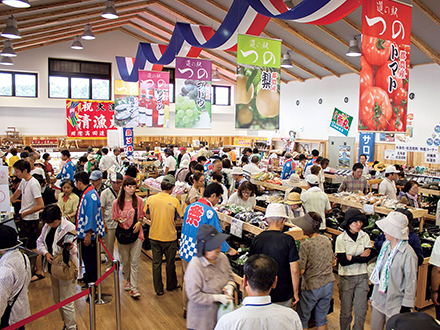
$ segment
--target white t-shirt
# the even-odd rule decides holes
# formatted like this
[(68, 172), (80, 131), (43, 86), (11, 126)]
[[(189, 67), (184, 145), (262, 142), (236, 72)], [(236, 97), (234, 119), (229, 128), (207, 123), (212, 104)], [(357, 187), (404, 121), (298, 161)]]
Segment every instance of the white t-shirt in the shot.
[(437, 237), (433, 247), (431, 256), (430, 257), (429, 264), (433, 265), (437, 267), (440, 267), (440, 237)]
[(187, 153), (185, 153), (181, 158), (179, 166), (179, 168), (183, 168), (182, 164), (184, 160), (187, 160), (188, 161), (188, 165), (191, 160), (190, 155)]
[[(22, 213), (30, 210), (37, 205), (36, 198), (42, 198), (41, 192), (41, 188), (39, 182), (33, 177), (27, 181), (23, 178), (18, 188), (21, 192), (21, 206), (20, 213)], [(35, 220), (39, 220), (39, 212), (37, 212), (28, 215), (22, 219), (27, 221)]]
[(388, 198), (396, 200), (397, 198), (397, 189), (394, 181), (390, 181), (388, 178), (384, 178), (380, 184), (379, 187), (379, 194), (388, 196)]
[(228, 199), (229, 195), (228, 190), (224, 184), (221, 184), (221, 185), (223, 189), (223, 193), (220, 200), (219, 205), (226, 205), (228, 203)]
[(256, 197), (254, 196), (249, 197), (247, 201), (242, 200), (238, 195), (238, 192), (234, 192), (229, 199), (227, 204), (230, 205), (234, 204), (238, 206), (241, 206), (249, 208), (253, 208), (256, 204)]
[(46, 179), (46, 175), (43, 169), (39, 167), (35, 167), (30, 173), (32, 175), (37, 174), (41, 175), (44, 179)]
[(177, 163), (174, 157), (173, 156), (169, 156), (165, 159), (164, 168), (164, 172), (166, 167), (170, 168), (169, 169), (169, 171), (175, 171), (176, 169), (176, 163)]
[(100, 168), (101, 172), (105, 172), (106, 171), (114, 165), (116, 166), (118, 165), (115, 159), (109, 155), (104, 155), (101, 159), (99, 163), (99, 170)]
[(328, 198), (326, 194), (318, 187), (312, 187), (306, 191), (301, 194), (301, 200), (306, 211), (307, 212), (312, 212), (312, 211), (317, 213), (321, 216), (322, 220), (321, 224), (320, 229), (325, 229), (326, 227), (325, 211), (327, 211), (331, 209), (330, 203)]
[(249, 176), (250, 177), (261, 172), (262, 172), (260, 168), (256, 164), (252, 163), (250, 163), (243, 166), (243, 172)]

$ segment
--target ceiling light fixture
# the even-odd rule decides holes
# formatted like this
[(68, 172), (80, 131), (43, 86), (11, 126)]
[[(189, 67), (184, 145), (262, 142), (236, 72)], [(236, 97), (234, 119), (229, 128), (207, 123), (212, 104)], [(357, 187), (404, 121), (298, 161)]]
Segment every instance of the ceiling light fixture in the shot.
[(80, 41), (79, 35), (75, 35), (77, 36), (74, 36), (74, 40), (71, 46), (72, 49), (83, 49), (83, 47)]
[(11, 58), (9, 57), (2, 57), (0, 61), (0, 65), (9, 65), (9, 66), (13, 65), (13, 62)]
[(18, 39), (22, 38), (18, 29), (17, 28), (17, 22), (13, 16), (11, 15), (6, 21), (6, 26), (1, 34), (2, 37), (9, 39)]
[(5, 40), (4, 43), (4, 47), (1, 53), (0, 54), (2, 56), (9, 57), (13, 57), (17, 56), (14, 50), (13, 49), (11, 40)]
[(93, 40), (95, 39), (95, 35), (93, 34), (91, 25), (88, 23), (87, 23), (84, 28), (84, 32), (81, 37), (82, 39), (87, 40)]
[(346, 52), (346, 56), (352, 57), (356, 57), (361, 56), (361, 52), (358, 46), (358, 42), (356, 38), (356, 37), (361, 36), (359, 35), (357, 36), (356, 36), (351, 40), (350, 41), (349, 46), (350, 44), (348, 51)]
[(295, 6), (291, 0), (284, 0), (284, 4), (289, 8), (293, 8)]
[(280, 65), (281, 67), (285, 68), (289, 68), (293, 67), (292, 60), (291, 62), (291, 57), (289, 52), (288, 52), (283, 55), (283, 59)]
[(29, 1), (27, 0), (2, 0), (2, 3), (11, 7), (18, 8), (29, 8), (30, 6)]
[(221, 78), (219, 73), (218, 68), (216, 68), (213, 73), (212, 77), (212, 81), (221, 81)]
[(112, 0), (107, 0), (106, 3), (106, 7), (104, 11), (101, 15), (101, 17), (108, 19), (114, 19), (118, 18), (118, 15), (115, 9), (115, 2)]

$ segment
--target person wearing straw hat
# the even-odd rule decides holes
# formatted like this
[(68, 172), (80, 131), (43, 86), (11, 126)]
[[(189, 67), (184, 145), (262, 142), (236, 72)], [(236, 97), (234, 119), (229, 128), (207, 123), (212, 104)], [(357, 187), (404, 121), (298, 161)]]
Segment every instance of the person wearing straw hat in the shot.
[(368, 224), (367, 216), (358, 209), (354, 208), (349, 208), (345, 214), (345, 219), (341, 226), (345, 231), (336, 238), (335, 251), (339, 263), (338, 270), (339, 279), (338, 281), (339, 295), (341, 303), (340, 316), (340, 324), (341, 330), (350, 330), (352, 321), (352, 312), (354, 308), (355, 319), (353, 329), (360, 330), (364, 328), (365, 318), (367, 313), (368, 305), (367, 298), (369, 290), (367, 268), (367, 262), (371, 260), (373, 256), (370, 236), (360, 229)]
[(329, 310), (334, 288), (334, 278), (332, 265), (334, 258), (332, 245), (328, 237), (319, 234), (320, 223), (323, 221), (317, 212), (310, 212), (302, 217), (293, 219), (293, 224), (301, 228), (304, 235), (309, 238), (301, 243), (298, 264), (302, 279), (300, 301), (297, 311), (299, 315), (304, 329), (307, 329), (312, 310), (315, 309), (315, 314), (316, 326), (318, 330), (323, 330), (327, 329), (327, 321), (326, 316)]
[(386, 170), (387, 166), (385, 163), (376, 161), (373, 167), (376, 172), (375, 175), (376, 178), (383, 178), (384, 176), (384, 171)]
[(0, 261), (0, 314), (2, 316), (0, 329), (6, 327), (30, 316), (30, 309), (28, 297), (28, 287), (31, 277), (31, 265), (27, 256), (21, 252), (18, 248), (22, 243), (18, 239), (18, 235), (15, 229), (5, 224), (0, 224), (0, 254), (2, 254)]
[[(48, 272), (52, 274), (52, 265), (55, 256), (62, 251), (63, 254), (63, 261), (68, 264), (69, 256), (72, 260), (76, 267), (78, 267), (78, 253), (76, 239), (75, 225), (64, 217), (58, 205), (51, 204), (46, 206), (43, 210), (41, 217), (45, 224), (37, 241), (37, 246), (38, 252), (46, 258), (48, 265)], [(75, 295), (76, 291), (76, 275), (73, 279), (65, 280), (60, 279), (52, 275), (51, 280), (52, 294), (55, 303), (58, 303)], [(59, 309), (64, 325), (63, 329), (68, 330), (73, 330), (77, 329), (76, 315), (74, 302), (73, 301)], [(66, 250), (69, 253), (65, 254)]]
[(385, 171), (385, 177), (382, 181), (379, 186), (379, 194), (388, 196), (389, 199), (391, 199), (395, 200), (397, 197), (397, 189), (394, 181), (395, 181), (397, 177), (397, 173), (399, 173), (399, 169), (398, 171), (395, 166), (388, 166)]
[(293, 218), (295, 218), (303, 216), (305, 212), (304, 213), (304, 208), (302, 205), (301, 197), (299, 193), (295, 192), (291, 192), (288, 196), (286, 200), (284, 200), (284, 204), (288, 205), (288, 215), (289, 217), (287, 221), (291, 223)]
[(256, 236), (252, 241), (249, 255), (262, 254), (270, 256), (278, 263), (278, 270), (277, 274), (278, 278), (277, 286), (270, 293), (272, 302), (283, 306), (290, 307), (296, 305), (299, 300), (299, 277), (298, 260), (299, 258), (295, 240), (292, 236), (282, 233), (287, 216), (286, 209), (283, 204), (273, 203), (268, 205), (265, 216), (266, 221), (269, 225), (268, 229)]
[(309, 189), (301, 194), (301, 200), (303, 203), (306, 212), (314, 212), (318, 213), (323, 220), (321, 223), (321, 229), (326, 229), (325, 218), (325, 213), (331, 210), (330, 203), (328, 197), (319, 187), (319, 176), (311, 174), (306, 177)]
[(188, 298), (187, 325), (187, 329), (199, 329), (212, 330), (216, 326), (219, 302), (226, 307), (231, 302), (235, 286), (232, 270), (228, 258), (221, 251), (221, 247), (229, 235), (218, 232), (214, 226), (207, 224), (203, 224), (198, 229), (196, 236), (197, 256), (192, 258), (187, 267), (185, 274), (185, 287)]
[(370, 280), (374, 286), (371, 301), (372, 308), (370, 325), (372, 330), (381, 330), (384, 328), (386, 321), (394, 315), (404, 312), (410, 312), (414, 305), (417, 286), (417, 257), (414, 251), (408, 242), (409, 229), (408, 228), (408, 218), (402, 213), (392, 211), (383, 219), (375, 223), (385, 234), (386, 240), (381, 249), (374, 269), (372, 274)]

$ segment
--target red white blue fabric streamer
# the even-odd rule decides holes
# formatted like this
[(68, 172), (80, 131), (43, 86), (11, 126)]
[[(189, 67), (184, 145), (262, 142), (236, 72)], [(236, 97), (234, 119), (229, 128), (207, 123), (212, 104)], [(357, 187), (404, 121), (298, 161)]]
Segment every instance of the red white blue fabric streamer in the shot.
[[(138, 70), (145, 69), (146, 63), (161, 66), (170, 64), (176, 57), (197, 57), (203, 49), (210, 49), (236, 51), (237, 35), (242, 34), (259, 36), (266, 26), (270, 18), (274, 18), (315, 25), (330, 24), (339, 20), (353, 11), (360, 6), (362, 0), (303, 0), (300, 4), (289, 10), (282, 0), (234, 0), (224, 20), (216, 32), (211, 27), (177, 22), (168, 46), (148, 43), (139, 43), (135, 61), (130, 58), (116, 57), (117, 66), (122, 80), (133, 82), (138, 81)], [(156, 67), (155, 70), (161, 70), (161, 67)]]

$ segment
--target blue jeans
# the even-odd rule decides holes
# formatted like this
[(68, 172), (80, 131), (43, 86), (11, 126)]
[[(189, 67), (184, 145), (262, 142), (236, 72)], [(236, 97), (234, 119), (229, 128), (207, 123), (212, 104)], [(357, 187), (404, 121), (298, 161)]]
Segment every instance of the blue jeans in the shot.
[(308, 329), (308, 322), (310, 318), (312, 309), (316, 307), (315, 312), (316, 327), (322, 326), (328, 323), (327, 322), (326, 316), (328, 313), (330, 307), (330, 303), (333, 293), (334, 286), (334, 282), (331, 282), (321, 287), (313, 290), (302, 290), (300, 294), (300, 300), (297, 311), (301, 320), (302, 325), (304, 329)]

